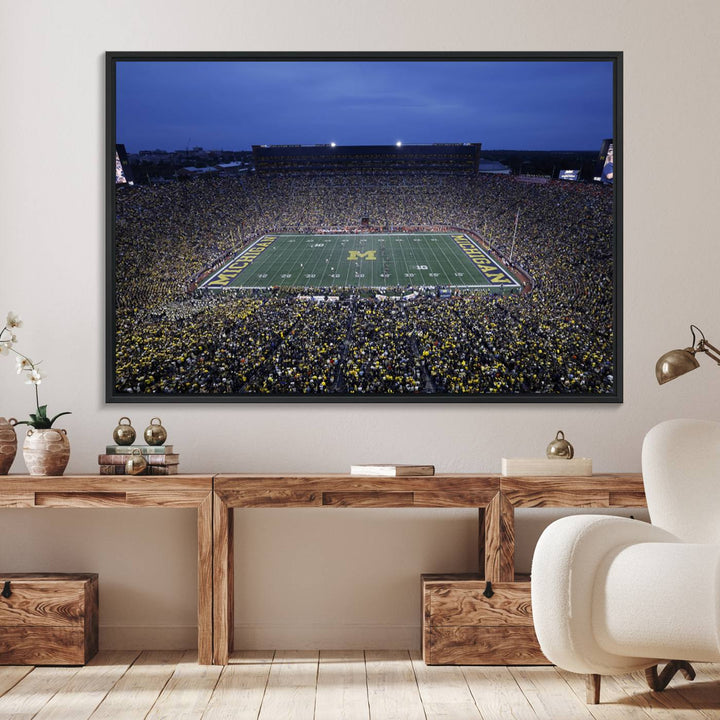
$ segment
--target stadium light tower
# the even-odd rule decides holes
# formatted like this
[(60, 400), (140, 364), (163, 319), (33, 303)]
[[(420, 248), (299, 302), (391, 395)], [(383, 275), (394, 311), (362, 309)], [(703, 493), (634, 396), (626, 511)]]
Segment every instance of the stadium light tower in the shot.
[(330, 146), (334, 148), (335, 146), (336, 148), (336, 142), (332, 141), (330, 144)]
[(401, 147), (402, 147), (402, 141), (397, 140), (396, 145), (398, 148)]

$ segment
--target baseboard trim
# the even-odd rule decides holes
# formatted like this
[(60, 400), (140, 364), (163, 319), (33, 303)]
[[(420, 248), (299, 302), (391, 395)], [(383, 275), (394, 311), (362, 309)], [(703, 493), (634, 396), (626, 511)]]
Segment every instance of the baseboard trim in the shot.
[(324, 625), (271, 624), (241, 624), (235, 626), (235, 647), (252, 650), (273, 649), (304, 650), (308, 649), (329, 650), (373, 649), (398, 649), (419, 648), (421, 644), (421, 628), (416, 625), (398, 626), (363, 624)]
[(101, 625), (99, 631), (100, 650), (133, 650), (137, 649), (158, 650), (180, 650), (197, 648), (197, 626), (105, 626)]
[[(422, 630), (416, 625), (398, 625), (394, 626), (366, 624), (320, 625), (270, 624), (240, 624), (235, 626), (235, 647), (250, 650), (282, 649), (287, 650), (306, 650), (397, 649), (420, 648)], [(197, 647), (197, 628), (193, 626), (100, 626), (100, 648), (104, 650), (126, 650), (141, 649), (168, 650), (191, 649)]]

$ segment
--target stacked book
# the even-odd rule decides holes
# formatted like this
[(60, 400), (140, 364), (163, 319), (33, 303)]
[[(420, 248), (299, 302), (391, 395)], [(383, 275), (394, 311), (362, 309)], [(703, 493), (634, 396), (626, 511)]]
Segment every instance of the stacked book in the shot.
[(150, 475), (170, 475), (178, 473), (179, 461), (179, 454), (173, 452), (173, 445), (107, 445), (105, 454), (100, 454), (98, 458), (100, 475), (122, 475), (126, 474), (125, 464), (135, 450), (139, 450), (147, 463), (147, 467), (143, 474)]
[(432, 476), (436, 473), (434, 465), (387, 464), (367, 465), (351, 465), (350, 474), (354, 475), (376, 477), (401, 477), (424, 476)]

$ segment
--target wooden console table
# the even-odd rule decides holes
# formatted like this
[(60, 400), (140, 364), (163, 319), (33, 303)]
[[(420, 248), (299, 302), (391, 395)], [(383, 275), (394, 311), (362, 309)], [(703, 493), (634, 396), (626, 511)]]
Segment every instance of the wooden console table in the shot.
[(200, 664), (226, 664), (233, 644), (233, 508), (351, 507), (364, 508), (476, 508), (478, 512), (478, 576), (493, 583), (512, 583), (514, 579), (514, 511), (516, 507), (597, 508), (640, 507), (646, 505), (641, 474), (595, 475), (591, 477), (505, 477), (498, 475), (460, 474), (402, 478), (377, 478), (342, 475), (180, 475), (168, 477), (83, 475), (54, 477), (36, 477), (21, 475), (0, 476), (0, 508), (117, 507), (197, 508), (198, 516), (198, 656)]
[(213, 663), (226, 665), (233, 646), (233, 508), (351, 507), (360, 508), (477, 508), (479, 513), (478, 552), (478, 574), (493, 583), (512, 583), (514, 576), (514, 511), (516, 507), (546, 507), (569, 508), (596, 507), (640, 507), (646, 505), (641, 474), (596, 475), (589, 477), (506, 477), (498, 475), (457, 474), (426, 477), (386, 478), (339, 475), (226, 475), (215, 475), (213, 510), (213, 614), (214, 636)]
[(212, 584), (212, 545), (213, 475), (176, 475), (171, 477), (83, 475), (52, 477), (39, 477), (20, 475), (0, 476), (0, 508), (116, 508), (160, 507), (169, 508), (196, 508), (198, 520), (198, 658), (199, 664), (211, 664), (213, 651)]

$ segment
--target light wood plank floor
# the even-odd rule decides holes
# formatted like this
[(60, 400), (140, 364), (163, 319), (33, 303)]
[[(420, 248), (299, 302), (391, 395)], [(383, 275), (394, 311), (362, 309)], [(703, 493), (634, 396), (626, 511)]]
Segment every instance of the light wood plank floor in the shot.
[(195, 652), (102, 652), (86, 667), (0, 667), (0, 720), (161, 720), (521, 720), (633, 720), (720, 720), (720, 664), (696, 664), (697, 679), (688, 683), (680, 675), (664, 693), (650, 693), (641, 674), (604, 678), (600, 706), (585, 705), (584, 677), (547, 667), (427, 667), (416, 651), (339, 651), (234, 652), (229, 667), (198, 666)]

